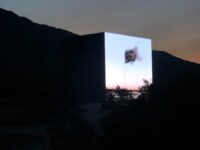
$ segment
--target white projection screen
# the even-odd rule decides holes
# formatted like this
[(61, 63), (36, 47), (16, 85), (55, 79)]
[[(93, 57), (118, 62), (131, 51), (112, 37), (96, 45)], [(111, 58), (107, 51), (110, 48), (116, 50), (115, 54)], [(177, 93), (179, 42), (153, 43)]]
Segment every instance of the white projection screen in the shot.
[(120, 88), (124, 88), (130, 90), (138, 90), (138, 88), (144, 85), (144, 79), (150, 81), (148, 82), (152, 83), (152, 49), (151, 40), (149, 39), (142, 38), (123, 35), (105, 32), (105, 51), (106, 83), (106, 88), (109, 89), (113, 89), (117, 87), (118, 86), (120, 86)]

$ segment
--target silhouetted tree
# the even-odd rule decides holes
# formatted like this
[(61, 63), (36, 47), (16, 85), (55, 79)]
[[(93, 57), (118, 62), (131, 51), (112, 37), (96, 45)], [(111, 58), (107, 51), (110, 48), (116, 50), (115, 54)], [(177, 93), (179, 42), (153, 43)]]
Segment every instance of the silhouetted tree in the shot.
[(144, 85), (140, 87), (139, 88), (139, 94), (140, 92), (139, 99), (140, 99), (147, 100), (145, 101), (149, 100), (149, 94), (151, 86), (150, 82), (148, 80), (144, 79), (143, 78)]
[(135, 99), (134, 97), (134, 93), (130, 90), (126, 89), (122, 89), (119, 85), (114, 89), (106, 89), (106, 98), (107, 102), (125, 102), (130, 101)]

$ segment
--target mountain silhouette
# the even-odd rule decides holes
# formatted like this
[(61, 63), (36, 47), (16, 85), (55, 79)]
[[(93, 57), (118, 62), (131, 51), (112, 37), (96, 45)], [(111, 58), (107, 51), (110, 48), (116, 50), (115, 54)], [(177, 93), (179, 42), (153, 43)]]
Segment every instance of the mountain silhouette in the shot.
[[(1, 42), (0, 46), (1, 74), (0, 76), (2, 80), (4, 76), (7, 77), (12, 75), (16, 77), (26, 72), (27, 76), (35, 71), (34, 75), (35, 74), (39, 74), (41, 72), (51, 73), (51, 78), (56, 78), (61, 70), (58, 65), (63, 58), (58, 58), (55, 60), (54, 56), (59, 54), (63, 46), (63, 40), (67, 37), (79, 36), (71, 32), (56, 28), (45, 25), (34, 23), (25, 17), (21, 17), (10, 11), (5, 10), (0, 8), (0, 18), (1, 22), (0, 27), (0, 38)], [(162, 82), (171, 79), (175, 75), (182, 73), (187, 73), (192, 72), (199, 73), (199, 64), (194, 63), (186, 61), (182, 59), (176, 57), (165, 52), (157, 51), (153, 51), (153, 79), (157, 82)], [(39, 72), (36, 71), (39, 70)]]
[(12, 119), (17, 120), (16, 114), (22, 113), (28, 116), (26, 117), (31, 119), (29, 112), (28, 111), (34, 114), (38, 117), (42, 116), (42, 112), (49, 111), (46, 109), (51, 109), (51, 105), (53, 107), (59, 105), (56, 96), (60, 94), (63, 82), (60, 77), (62, 71), (62, 63), (63, 57), (61, 58), (63, 50), (63, 39), (70, 37), (77, 36), (76, 34), (64, 30), (35, 23), (24, 17), (21, 17), (10, 11), (5, 10), (0, 8), (0, 68), (0, 98), (1, 108), (10, 110), (12, 108), (11, 114), (1, 112), (1, 116), (4, 116), (3, 118), (7, 118), (5, 116), (11, 116)]
[[(1, 22), (0, 27), (0, 76), (0, 97), (1, 101), (4, 99), (23, 99), (20, 104), (25, 105), (25, 103), (31, 107), (38, 107), (38, 104), (45, 99), (56, 99), (51, 103), (52, 107), (55, 107), (55, 100), (58, 106), (60, 102), (56, 101), (58, 95), (62, 95), (62, 87), (64, 83), (62, 76), (63, 72), (63, 59), (67, 58), (62, 55), (63, 49), (63, 40), (68, 37), (74, 37), (79, 35), (60, 29), (35, 23), (26, 18), (18, 16), (12, 12), (0, 8), (0, 18)], [(159, 84), (175, 79), (181, 75), (188, 74), (191, 76), (200, 76), (200, 65), (198, 64), (186, 61), (171, 55), (165, 52), (155, 51), (154, 49), (153, 54), (153, 81)], [(45, 102), (40, 105), (46, 108), (40, 107), (45, 110), (47, 107)], [(35, 105), (29, 101), (31, 97)], [(9, 102), (14, 105), (15, 105), (15, 102)], [(39, 100), (36, 103), (35, 99)]]
[(155, 83), (163, 84), (161, 83), (166, 82), (167, 82), (177, 78), (181, 76), (187, 76), (185, 75), (196, 76), (200, 76), (200, 64), (195, 63), (184, 60), (180, 58), (174, 56), (168, 53), (160, 51), (154, 50), (153, 51), (152, 55), (153, 67), (153, 79)]
[(13, 95), (15, 93), (9, 94), (8, 91), (16, 91), (15, 94), (24, 93), (23, 90), (27, 90), (27, 88), (20, 91), (19, 84), (22, 87), (27, 85), (24, 84), (32, 84), (29, 78), (35, 77), (34, 83), (37, 79), (37, 82), (41, 81), (42, 82), (34, 85), (37, 86), (45, 84), (44, 82), (50, 78), (52, 80), (52, 84), (54, 84), (53, 80), (58, 78), (58, 74), (62, 71), (59, 64), (63, 58), (53, 56), (61, 56), (60, 53), (62, 52), (63, 44), (63, 39), (77, 35), (73, 33), (45, 25), (34, 23), (26, 18), (17, 15), (10, 11), (0, 9), (0, 22), (1, 20), (0, 29), (0, 58), (1, 62), (0, 65), (1, 69), (0, 72), (1, 90), (1, 94)]

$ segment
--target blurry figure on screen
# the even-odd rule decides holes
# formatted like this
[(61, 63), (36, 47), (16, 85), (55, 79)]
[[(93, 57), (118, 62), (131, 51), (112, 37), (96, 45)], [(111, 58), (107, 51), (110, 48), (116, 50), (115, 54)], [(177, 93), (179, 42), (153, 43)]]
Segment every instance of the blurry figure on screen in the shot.
[(138, 53), (137, 55), (138, 48), (136, 47), (132, 49), (127, 49), (125, 52), (125, 63), (131, 63), (133, 62), (137, 59), (138, 55), (137, 57)]

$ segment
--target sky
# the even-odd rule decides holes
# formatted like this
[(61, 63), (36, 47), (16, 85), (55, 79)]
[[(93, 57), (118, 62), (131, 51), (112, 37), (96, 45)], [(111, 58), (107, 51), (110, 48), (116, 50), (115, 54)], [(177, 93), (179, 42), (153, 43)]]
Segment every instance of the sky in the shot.
[[(109, 33), (105, 33), (105, 55), (106, 61), (105, 65), (106, 69), (106, 88), (115, 88), (119, 85), (121, 88), (125, 88), (129, 90), (138, 90), (138, 88), (144, 85), (143, 79), (145, 79), (151, 82), (152, 80), (152, 55), (151, 40), (147, 39), (117, 34)], [(133, 50), (136, 46), (137, 48), (136, 58), (134, 62), (125, 63), (125, 51), (128, 50)]]
[(194, 62), (200, 63), (200, 0), (0, 0), (0, 6), (1, 8), (13, 11), (19, 15), (27, 17), (33, 21), (41, 24), (45, 24), (70, 31), (81, 35), (99, 32), (111, 32), (134, 36), (148, 38), (152, 39), (153, 50), (154, 49), (168, 52), (178, 57)]

